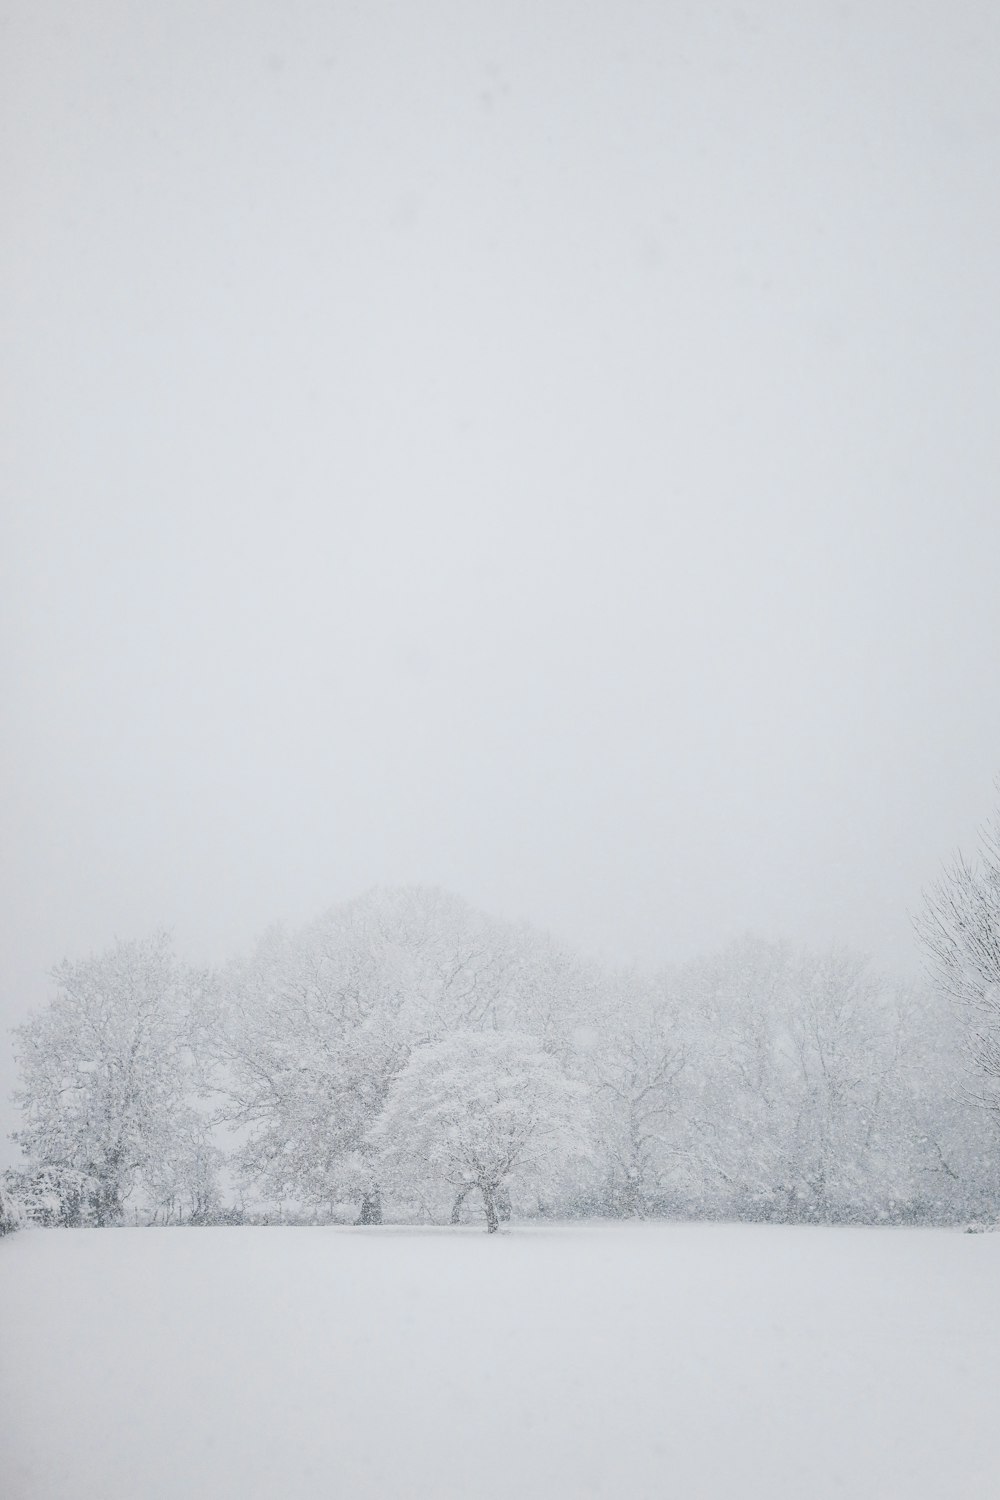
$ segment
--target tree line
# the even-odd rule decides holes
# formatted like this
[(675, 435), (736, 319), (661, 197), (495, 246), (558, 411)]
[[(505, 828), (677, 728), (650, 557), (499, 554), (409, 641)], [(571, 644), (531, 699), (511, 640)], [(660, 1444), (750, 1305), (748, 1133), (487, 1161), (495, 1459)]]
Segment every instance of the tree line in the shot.
[(247, 955), (211, 971), (184, 965), (163, 933), (57, 967), (51, 1003), (16, 1029), (23, 1164), (0, 1181), (0, 1228), (26, 1218), (45, 1224), (410, 1221), (459, 1223), (480, 1214), (491, 1231), (508, 1215), (731, 1218), (792, 1222), (935, 1223), (995, 1217), (1000, 1191), (996, 1134), (1000, 1102), (1000, 820), (986, 833), (980, 861), (953, 866), (929, 894), (917, 928), (934, 972), (928, 982), (901, 982), (844, 948), (817, 951), (749, 936), (706, 958), (651, 974), (587, 962), (530, 927), (494, 920), (444, 891), (420, 888), (372, 891), (293, 933), (274, 928)]

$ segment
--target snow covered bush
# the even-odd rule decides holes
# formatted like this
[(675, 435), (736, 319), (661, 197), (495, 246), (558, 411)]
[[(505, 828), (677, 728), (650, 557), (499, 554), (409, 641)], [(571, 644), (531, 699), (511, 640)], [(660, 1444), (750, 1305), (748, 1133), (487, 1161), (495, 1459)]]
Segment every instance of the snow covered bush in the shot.
[(16, 1201), (19, 1205), (25, 1222), (40, 1227), (96, 1227), (95, 1206), (99, 1199), (99, 1183), (88, 1174), (68, 1167), (49, 1164), (20, 1170), (10, 1169), (6, 1175)]
[(26, 1217), (22, 1205), (16, 1197), (7, 1174), (0, 1176), (0, 1237), (22, 1227)]

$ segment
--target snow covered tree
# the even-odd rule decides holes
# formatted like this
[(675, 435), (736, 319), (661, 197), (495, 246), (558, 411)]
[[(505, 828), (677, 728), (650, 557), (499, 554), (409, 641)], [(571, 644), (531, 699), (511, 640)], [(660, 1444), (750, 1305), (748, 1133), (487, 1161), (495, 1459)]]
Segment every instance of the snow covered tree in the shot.
[(359, 1205), (358, 1222), (377, 1223), (383, 1211), (377, 1158), (368, 1140), (393, 1083), (414, 1051), (458, 1029), (527, 1028), (557, 1047), (590, 995), (586, 973), (538, 933), (488, 918), (446, 892), (421, 888), (376, 890), (332, 910), (297, 934), (269, 933), (250, 959), (220, 973), (203, 1025), (203, 1046), (212, 1059), (222, 1115), (241, 1138), (236, 1161), (248, 1186), (271, 1200), (291, 1199), (327, 1209), (347, 1199)]
[(336, 909), (298, 934), (269, 933), (249, 961), (233, 965), (220, 976), (205, 1034), (214, 1065), (213, 1083), (221, 1099), (221, 1118), (242, 1136), (236, 1160), (244, 1180), (267, 1200), (293, 1199), (319, 1207), (350, 1198), (360, 1203), (359, 1222), (379, 1223), (382, 1200), (367, 1146), (367, 1133), (381, 1109), (389, 1083), (405, 1063), (411, 1044), (428, 1026), (418, 960), (381, 903), (367, 901)]
[(568, 1079), (554, 1058), (542, 1050), (537, 1039), (519, 1032), (462, 1030), (416, 1050), (390, 1089), (385, 1109), (372, 1134), (384, 1175), (400, 1174), (405, 1181), (436, 1178), (461, 1195), (475, 1187), (481, 1195), (488, 1233), (498, 1230), (504, 1199), (512, 1182), (543, 1184), (566, 1160), (588, 1154), (588, 1142), (582, 1119), (585, 1107), (582, 1087)]
[(150, 1160), (144, 1176), (144, 1186), (151, 1222), (204, 1224), (222, 1209), (222, 1200), (219, 1180), (226, 1156), (215, 1142), (212, 1123), (207, 1115), (195, 1110), (184, 1110), (176, 1120), (168, 1152), (160, 1153)]
[(689, 1103), (705, 1178), (705, 1207), (749, 1217), (808, 1220), (854, 1217), (871, 1218), (917, 1192), (910, 1152), (912, 1121), (906, 1100), (904, 1058), (915, 1034), (907, 1025), (906, 989), (875, 972), (865, 959), (839, 949), (817, 952), (747, 938), (707, 960), (688, 965), (676, 978), (695, 1022), (697, 1038), (691, 1072), (697, 1086)]
[(58, 990), (48, 1007), (15, 1030), (21, 1085), (14, 1098), (23, 1111), (25, 1125), (13, 1135), (35, 1170), (44, 1170), (53, 1183), (61, 1175), (79, 1188), (81, 1220), (105, 1227), (121, 1220), (126, 1200), (137, 1186), (150, 1188), (163, 1163), (175, 1156), (182, 1141), (200, 1126), (189, 1099), (190, 1057), (186, 1034), (186, 999), (182, 977), (166, 934), (158, 934), (146, 941), (120, 942), (102, 954), (79, 962), (63, 962), (52, 975)]
[(661, 1208), (671, 1180), (684, 1156), (684, 1100), (679, 1084), (689, 1055), (678, 1013), (652, 984), (631, 973), (622, 975), (606, 989), (611, 1015), (606, 1031), (589, 1056), (586, 1076), (594, 1094), (598, 1154), (603, 1171), (603, 1197), (606, 1210), (619, 1217), (644, 1216)]
[[(818, 952), (799, 952), (790, 977), (790, 1004), (782, 1025), (793, 1112), (784, 1149), (788, 1216), (822, 1220), (834, 1216), (869, 1217), (878, 1189), (904, 1155), (907, 1122), (898, 1109), (900, 1056), (904, 1041), (900, 989), (875, 971), (866, 958), (838, 947)], [(897, 1196), (889, 1186), (887, 1196)]]
[(1000, 1116), (1000, 808), (980, 833), (978, 860), (969, 861), (960, 853), (925, 895), (923, 909), (915, 920), (916, 931), (929, 961), (932, 978), (943, 993), (951, 1000), (962, 1025), (975, 1081), (973, 1086), (980, 1103), (994, 1114)]

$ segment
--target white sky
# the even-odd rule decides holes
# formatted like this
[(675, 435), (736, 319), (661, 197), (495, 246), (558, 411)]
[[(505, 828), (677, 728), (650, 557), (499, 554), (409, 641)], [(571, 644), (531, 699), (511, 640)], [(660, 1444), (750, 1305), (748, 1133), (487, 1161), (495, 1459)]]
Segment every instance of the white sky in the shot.
[[(915, 964), (907, 916), (941, 861), (989, 812), (1000, 762), (1000, 275), (1000, 8), (991, 3), (637, 3), (406, 3), (0, 0), (0, 239), (4, 863), (0, 1026), (45, 999), (50, 964), (166, 923), (192, 958), (222, 958), (276, 917), (300, 921), (374, 883), (437, 882), (500, 914), (527, 917), (581, 947), (652, 962), (686, 956), (749, 928), (818, 942), (840, 937), (902, 967)], [(3, 1038), (0, 1095), (13, 1082)]]

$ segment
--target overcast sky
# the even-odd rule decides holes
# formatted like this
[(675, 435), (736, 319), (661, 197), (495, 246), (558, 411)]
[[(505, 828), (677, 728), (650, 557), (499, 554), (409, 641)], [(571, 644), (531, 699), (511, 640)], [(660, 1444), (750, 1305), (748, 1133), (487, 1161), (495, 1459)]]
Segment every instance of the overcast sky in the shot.
[[(0, 0), (3, 549), (3, 925), (0, 1026), (45, 1000), (50, 965), (166, 923), (186, 956), (221, 959), (278, 917), (296, 923), (376, 883), (441, 883), (497, 914), (528, 918), (578, 946), (648, 963), (685, 957), (749, 929), (818, 943), (838, 937), (912, 970), (909, 912), (944, 859), (990, 812), (1000, 760), (1000, 9), (993, 1), (727, 4), (629, 0), (415, 3)], [(0, 1094), (13, 1083), (6, 1035), (0, 1048)]]

